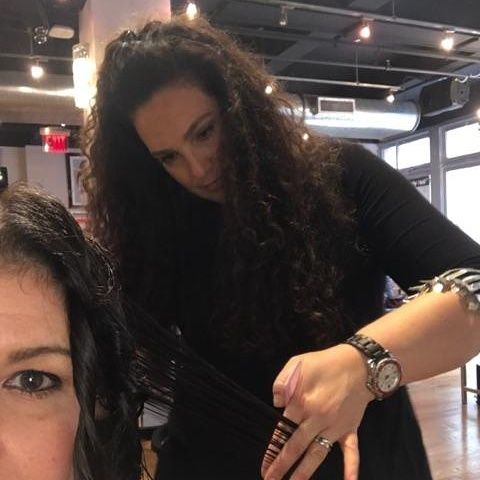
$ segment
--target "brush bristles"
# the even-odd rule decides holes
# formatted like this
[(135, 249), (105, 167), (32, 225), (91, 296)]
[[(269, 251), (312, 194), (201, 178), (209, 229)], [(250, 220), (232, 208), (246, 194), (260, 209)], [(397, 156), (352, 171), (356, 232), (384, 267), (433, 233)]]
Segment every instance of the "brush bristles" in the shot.
[(216, 436), (215, 444), (222, 450), (219, 454), (229, 455), (241, 449), (243, 458), (253, 458), (260, 463), (264, 455), (266, 462), (272, 462), (285, 443), (297, 427), (295, 423), (282, 416), (280, 412), (264, 402), (226, 376), (199, 356), (175, 335), (150, 318), (142, 319), (141, 328), (136, 321), (135, 333), (137, 348), (137, 355), (134, 374), (138, 381), (139, 390), (147, 401), (146, 407), (166, 421), (174, 419), (181, 429), (187, 430), (186, 434), (193, 436), (200, 435), (199, 442), (204, 441), (205, 432)]

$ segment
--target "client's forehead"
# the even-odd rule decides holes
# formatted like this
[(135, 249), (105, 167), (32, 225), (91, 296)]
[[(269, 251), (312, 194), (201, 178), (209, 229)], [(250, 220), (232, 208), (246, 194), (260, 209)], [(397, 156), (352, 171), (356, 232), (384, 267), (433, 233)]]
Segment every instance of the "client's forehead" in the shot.
[(28, 348), (35, 346), (56, 346), (68, 349), (69, 341), (67, 316), (62, 292), (53, 281), (48, 281), (48, 277), (37, 274), (33, 271), (16, 272), (10, 268), (0, 274), (0, 358), (7, 354), (6, 350)]

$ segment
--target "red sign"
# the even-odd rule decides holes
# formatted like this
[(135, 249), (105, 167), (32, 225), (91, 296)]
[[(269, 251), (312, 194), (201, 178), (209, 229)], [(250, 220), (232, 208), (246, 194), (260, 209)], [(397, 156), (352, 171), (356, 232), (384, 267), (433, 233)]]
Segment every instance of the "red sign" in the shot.
[(46, 128), (42, 128), (40, 132), (42, 139), (42, 143), (43, 151), (49, 153), (66, 153), (68, 150), (68, 138), (70, 133), (67, 129), (53, 128), (48, 127)]

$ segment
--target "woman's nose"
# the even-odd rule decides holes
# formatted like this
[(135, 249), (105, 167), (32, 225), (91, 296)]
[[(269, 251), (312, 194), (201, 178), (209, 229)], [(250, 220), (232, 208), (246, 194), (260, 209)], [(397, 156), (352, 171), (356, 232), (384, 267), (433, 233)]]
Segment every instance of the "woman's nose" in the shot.
[(210, 169), (211, 165), (209, 160), (205, 157), (193, 155), (189, 155), (188, 159), (188, 163), (191, 176), (196, 179), (201, 179), (205, 177)]

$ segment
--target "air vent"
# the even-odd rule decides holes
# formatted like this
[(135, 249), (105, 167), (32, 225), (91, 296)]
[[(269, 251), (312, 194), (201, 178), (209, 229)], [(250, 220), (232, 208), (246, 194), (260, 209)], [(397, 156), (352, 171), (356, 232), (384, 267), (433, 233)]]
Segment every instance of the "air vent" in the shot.
[(340, 114), (355, 114), (355, 99), (343, 98), (332, 98), (318, 97), (318, 112), (334, 112)]

